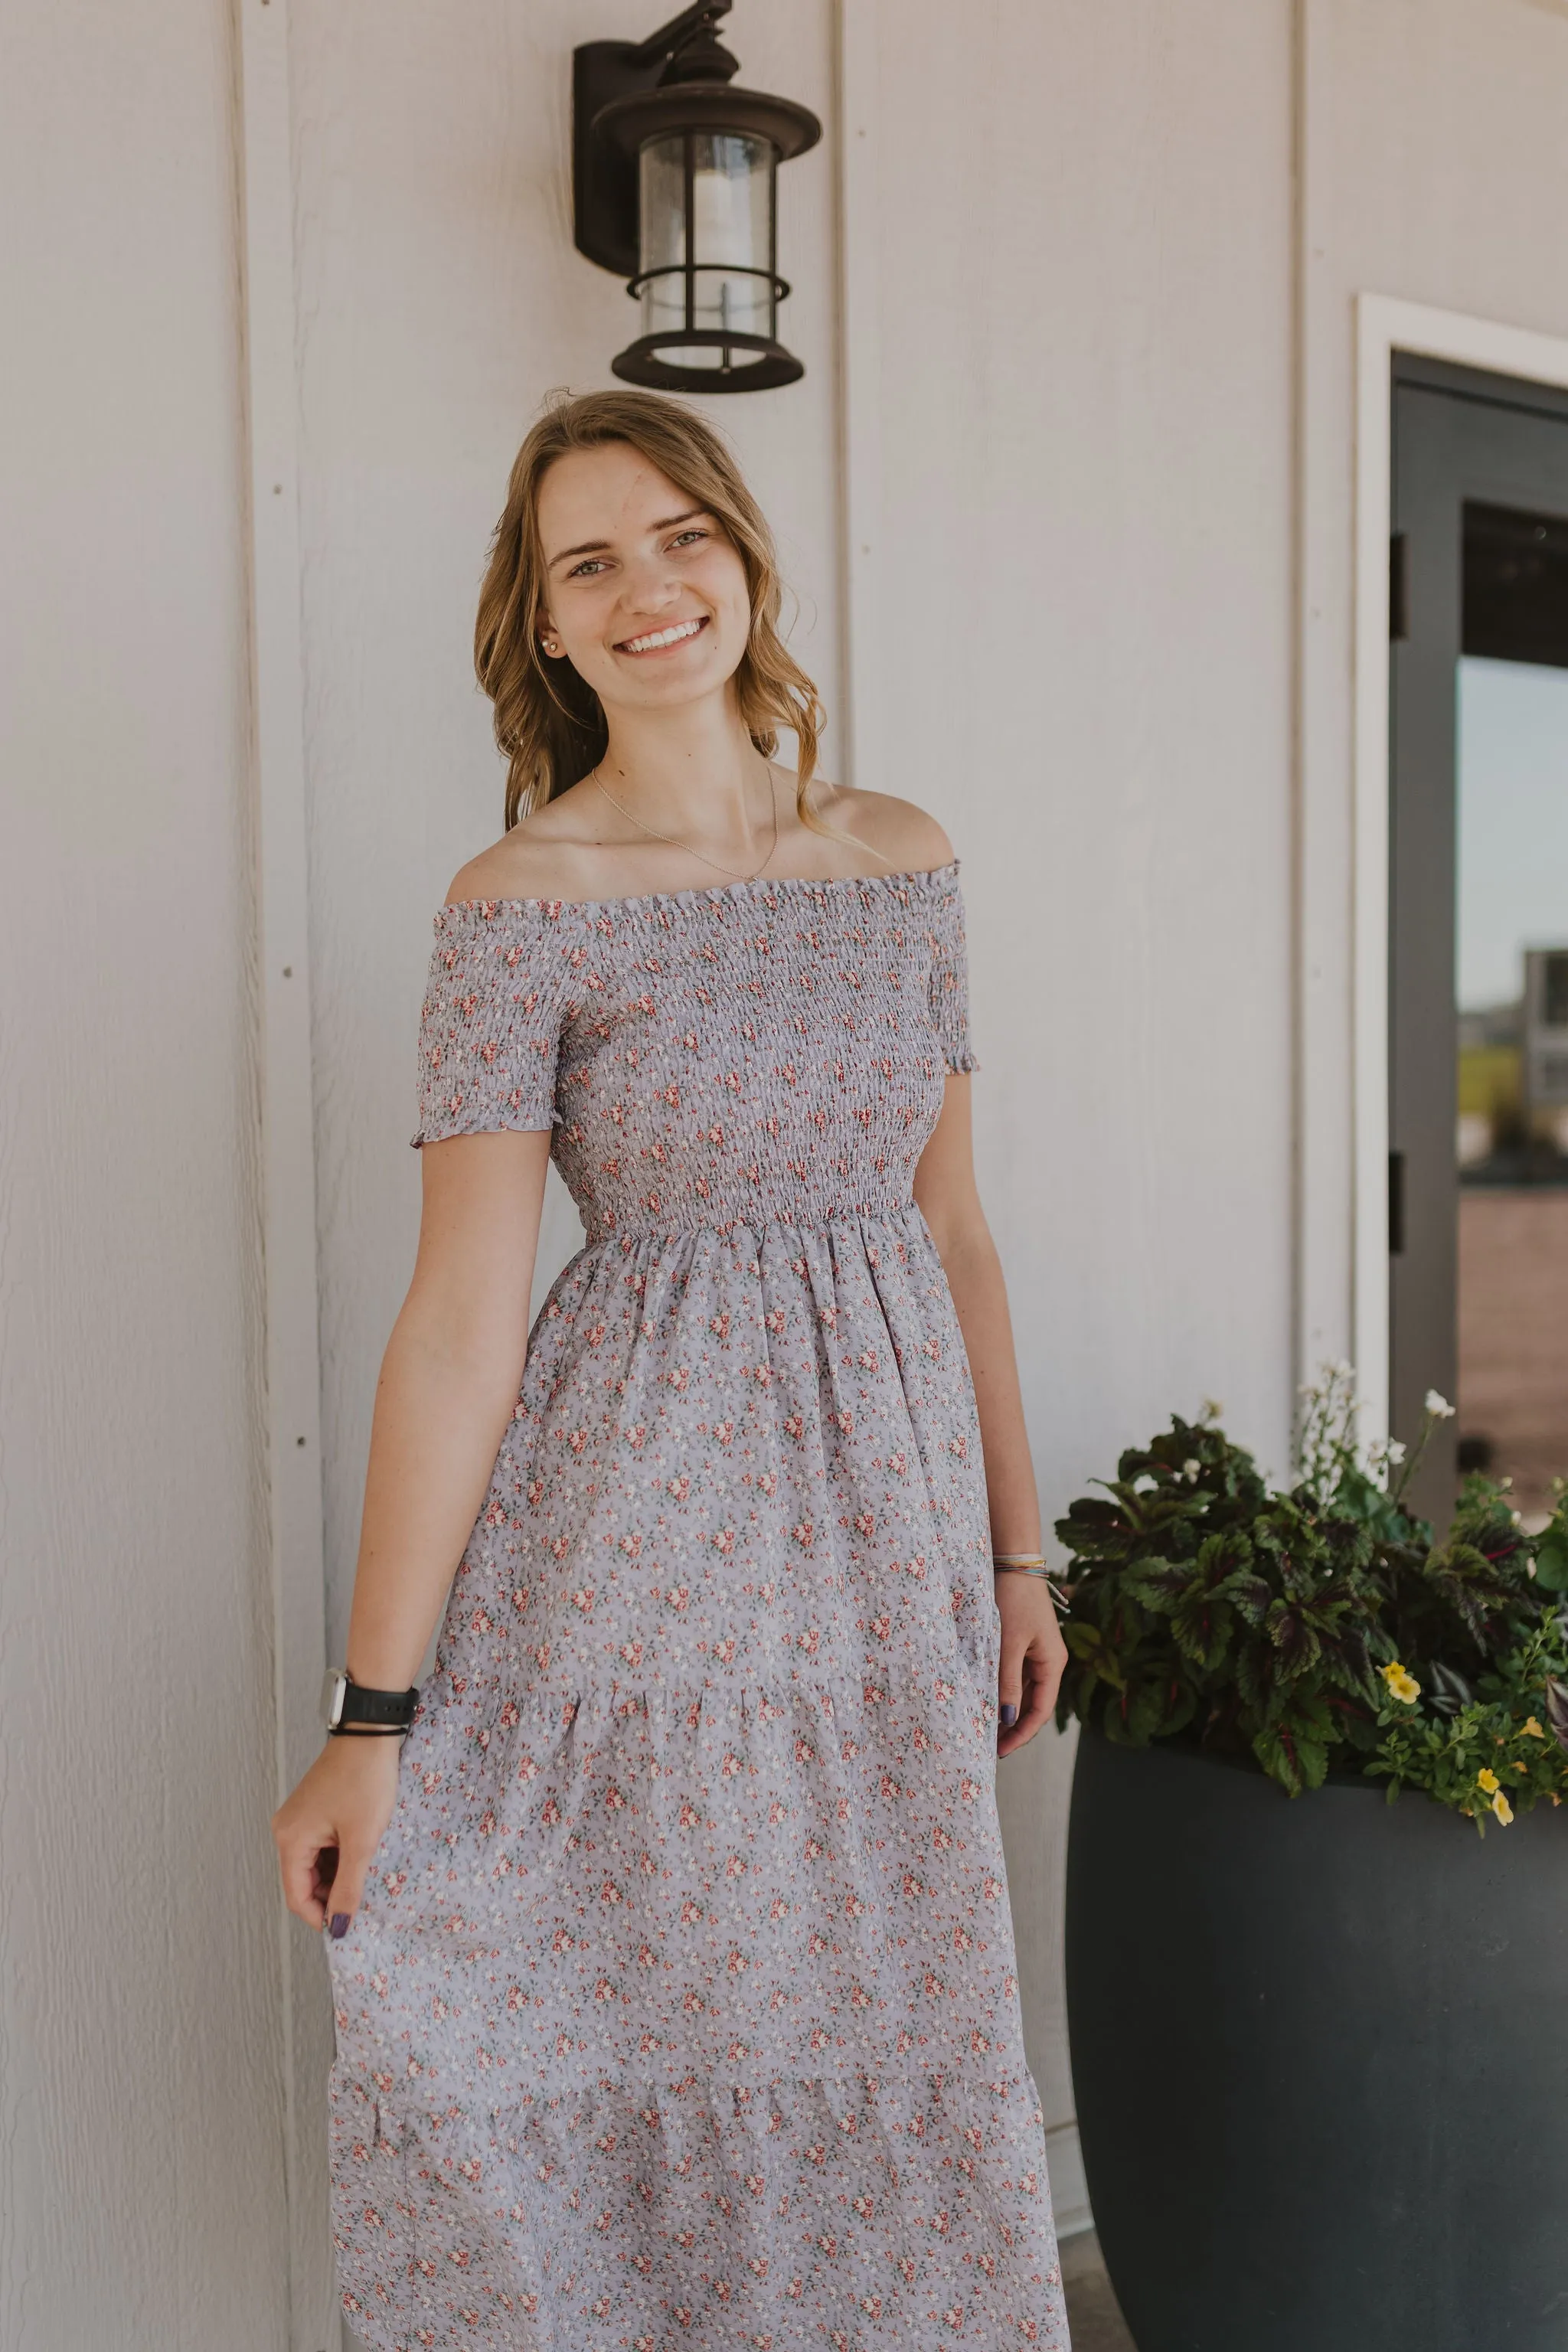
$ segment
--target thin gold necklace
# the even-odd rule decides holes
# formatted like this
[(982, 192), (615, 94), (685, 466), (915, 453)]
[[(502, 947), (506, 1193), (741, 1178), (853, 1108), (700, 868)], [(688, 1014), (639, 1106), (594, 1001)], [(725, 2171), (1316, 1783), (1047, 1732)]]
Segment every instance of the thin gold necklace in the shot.
[(748, 881), (759, 877), (777, 849), (778, 827), (776, 795), (772, 769), (769, 765), (767, 772), (770, 789), (770, 805), (772, 816), (772, 837), (767, 854), (756, 867), (745, 873), (728, 867), (683, 840), (666, 835), (648, 825), (628, 810), (609, 792), (597, 770), (594, 771), (594, 781), (605, 798), (616, 812), (646, 834), (669, 845), (679, 846), (713, 869), (737, 879)]

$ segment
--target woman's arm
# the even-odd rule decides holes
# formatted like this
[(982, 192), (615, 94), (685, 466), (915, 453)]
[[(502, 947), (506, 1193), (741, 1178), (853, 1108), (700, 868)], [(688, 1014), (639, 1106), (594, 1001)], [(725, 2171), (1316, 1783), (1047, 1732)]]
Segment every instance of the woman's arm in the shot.
[[(529, 1304), (550, 1142), (542, 1131), (463, 1136), (426, 1145), (422, 1153), (424, 1200), (418, 1254), (412, 1282), (385, 1351), (377, 1391), (346, 1664), (351, 1678), (365, 1687), (400, 1690), (413, 1682), (483, 1499), (520, 1387), (527, 1346)], [(333, 1737), (273, 1820), (288, 1906), (310, 1925), (344, 1933), (395, 1802), (400, 1742), (393, 1737)]]
[[(973, 1171), (969, 1077), (949, 1075), (942, 1115), (917, 1168), (913, 1190), (943, 1265), (968, 1355), (981, 1429), (993, 1547), (996, 1552), (1038, 1552), (1041, 1549), (1039, 1507), (1022, 1404), (1009, 1311), (1000, 1263), (981, 1206)], [(1003, 1572), (994, 1579), (1002, 1626), (999, 1700), (1004, 1714), (997, 1754), (1005, 1755), (1032, 1738), (1051, 1714), (1067, 1656), (1049, 1589), (1040, 1577)]]

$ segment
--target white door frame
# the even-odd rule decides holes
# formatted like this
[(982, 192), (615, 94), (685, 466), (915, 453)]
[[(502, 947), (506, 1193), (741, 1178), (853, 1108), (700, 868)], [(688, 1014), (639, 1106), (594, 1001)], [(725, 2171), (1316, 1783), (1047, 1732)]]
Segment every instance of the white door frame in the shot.
[(1568, 390), (1568, 340), (1375, 294), (1357, 298), (1354, 568), (1352, 1033), (1353, 1150), (1352, 1351), (1365, 1404), (1367, 1435), (1386, 1435), (1389, 1370), (1388, 1179), (1389, 549), (1392, 517), (1391, 387), (1394, 355), (1405, 352)]

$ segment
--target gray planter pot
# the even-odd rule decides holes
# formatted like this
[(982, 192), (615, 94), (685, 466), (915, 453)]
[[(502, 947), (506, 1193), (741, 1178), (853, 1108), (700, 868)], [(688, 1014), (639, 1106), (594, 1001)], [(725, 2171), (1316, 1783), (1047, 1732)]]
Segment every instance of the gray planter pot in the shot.
[(1261, 1776), (1171, 1746), (1129, 1751), (1085, 1731), (1073, 1785), (1068, 1880), (1067, 1972), (1072, 2066), (1088, 2186), (1108, 2268), (1141, 2352), (1568, 2352), (1568, 1810), (1546, 1805), (1487, 1835), (1419, 1795), (1388, 1806), (1378, 1786), (1334, 1785), (1292, 1802)]

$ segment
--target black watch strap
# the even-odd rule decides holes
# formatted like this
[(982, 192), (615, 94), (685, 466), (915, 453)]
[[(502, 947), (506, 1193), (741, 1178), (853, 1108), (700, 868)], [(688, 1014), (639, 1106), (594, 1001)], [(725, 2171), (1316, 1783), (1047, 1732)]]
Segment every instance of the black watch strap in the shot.
[(331, 1736), (352, 1735), (366, 1736), (404, 1734), (411, 1727), (420, 1696), (417, 1686), (394, 1692), (358, 1685), (341, 1669), (329, 1674), (323, 1700), (327, 1729)]

